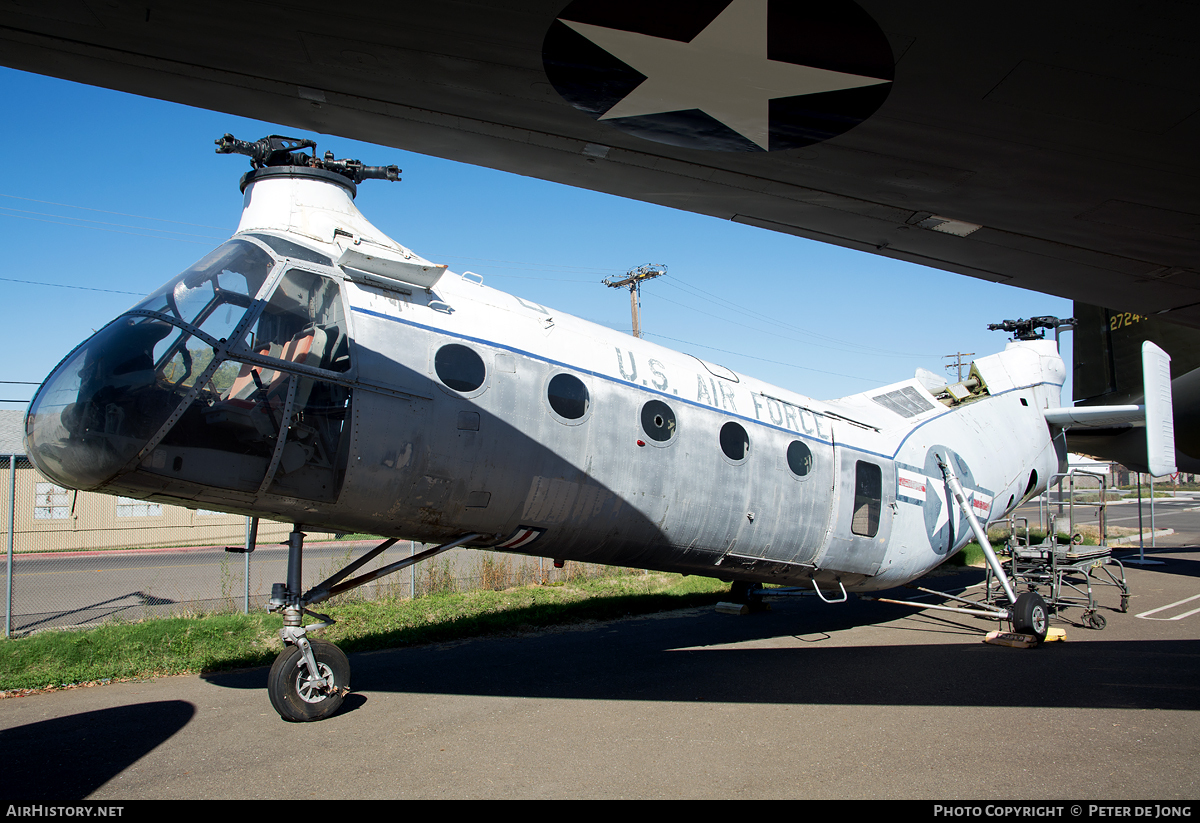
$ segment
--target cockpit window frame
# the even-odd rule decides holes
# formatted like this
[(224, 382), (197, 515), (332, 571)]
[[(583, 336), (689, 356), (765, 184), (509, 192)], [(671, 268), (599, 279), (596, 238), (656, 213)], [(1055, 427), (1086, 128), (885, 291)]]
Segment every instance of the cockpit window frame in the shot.
[[(254, 235), (240, 234), (231, 239), (251, 243), (269, 255), (276, 262), (255, 295), (249, 296), (249, 305), (243, 317), (226, 340), (215, 338), (194, 323), (166, 313), (150, 309), (134, 308), (121, 315), (145, 316), (163, 320), (183, 330), (185, 334), (195, 336), (215, 349), (224, 348), (223, 357), (243, 363), (263, 366), (327, 380), (347, 386), (356, 385), (357, 369), (356, 345), (352, 325), (352, 313), (344, 285), (345, 279), (336, 268), (288, 257), (281, 257)], [(336, 371), (297, 364), (289, 360), (260, 355), (250, 349), (245, 342), (249, 329), (258, 321), (283, 277), (291, 270), (299, 270), (331, 279), (337, 284), (350, 352), (350, 367), (345, 371)]]
[[(108, 436), (141, 441), (130, 450), (120, 450), (114, 461), (96, 467), (98, 484), (137, 469), (154, 451), (172, 438), (178, 424), (185, 423), (184, 440), (170, 447), (192, 447), (196, 424), (220, 426), (222, 442), (235, 443), (240, 435), (229, 432), (250, 418), (261, 403), (230, 402), (229, 392), (236, 380), (213, 379), (223, 367), (253, 373), (273, 371), (286, 396), (283, 419), (303, 403), (307, 413), (317, 417), (299, 425), (298, 442), (325, 433), (344, 440), (343, 421), (351, 412), (351, 397), (358, 386), (349, 297), (344, 279), (336, 269), (275, 254), (255, 238), (239, 235), (227, 241), (72, 349), (51, 374), (78, 383), (78, 368), (69, 375), (60, 374), (67, 365), (83, 356), (117, 325), (133, 328), (147, 326), (115, 351), (131, 363), (141, 357), (137, 372), (121, 371), (126, 361), (109, 357), (109, 373), (86, 399), (88, 414), (99, 390), (137, 400), (136, 415), (151, 424), (131, 433), (125, 429), (124, 411), (109, 400), (105, 418), (87, 423), (102, 445)], [(297, 486), (274, 492), (304, 497), (340, 488), (342, 446), (326, 438), (317, 449), (291, 450), (294, 425), (281, 426), (276, 419), (268, 463), (257, 493), (271, 492), (278, 480), (275, 470), (294, 472), (302, 468), (334, 472), (338, 479), (329, 483), (317, 476), (301, 477)], [(278, 308), (279, 319), (256, 331), (279, 345), (258, 353), (250, 350), (250, 332), (290, 273), (294, 283)], [(197, 400), (210, 397), (226, 407), (217, 411), (225, 416), (211, 422), (198, 420)], [(325, 329), (327, 342), (324, 349), (300, 336), (310, 329)], [(35, 395), (30, 407), (40, 409), (52, 384), (49, 378)], [(239, 285), (223, 290), (224, 271), (238, 274)], [(328, 365), (347, 364), (346, 371), (334, 371), (304, 362)], [(251, 455), (239, 445), (231, 454)], [(106, 358), (98, 357), (93, 368), (100, 369)], [(280, 335), (293, 334), (286, 346)], [(320, 336), (314, 331), (308, 334), (315, 342)], [(256, 379), (260, 393), (268, 390)], [(342, 387), (332, 392), (318, 387)], [(30, 431), (32, 414), (25, 423)]]
[[(250, 306), (228, 340), (218, 340), (191, 323), (158, 311), (146, 309), (133, 309), (122, 314), (115, 321), (127, 316), (146, 316), (161, 319), (183, 330), (182, 341), (192, 334), (212, 346), (217, 353), (208, 367), (196, 379), (168, 419), (121, 471), (129, 471), (156, 448), (199, 395), (221, 362), (231, 362), (268, 368), (287, 374), (319, 379), (351, 388), (358, 388), (354, 336), (350, 324), (350, 312), (343, 278), (333, 269), (312, 263), (279, 256), (258, 239), (247, 235), (236, 235), (230, 240), (240, 240), (252, 243), (268, 254), (275, 263), (251, 301)], [(253, 353), (245, 343), (247, 333), (266, 308), (273, 293), (286, 272), (296, 269), (331, 278), (337, 283), (348, 340), (351, 362), (347, 372), (337, 372)]]

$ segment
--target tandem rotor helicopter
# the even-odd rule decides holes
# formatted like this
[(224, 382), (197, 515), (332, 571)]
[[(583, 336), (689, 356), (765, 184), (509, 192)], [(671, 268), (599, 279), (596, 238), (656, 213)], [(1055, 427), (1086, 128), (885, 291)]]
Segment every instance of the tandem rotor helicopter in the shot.
[[(1170, 473), (1174, 458), (1168, 356), (1150, 343), (1144, 350), (1145, 404), (1062, 408), (1059, 394), (1067, 371), (1054, 343), (1037, 334), (1053, 317), (1006, 324), (1015, 337), (1002, 352), (976, 359), (964, 381), (941, 386), (927, 374), (838, 400), (818, 401), (497, 290), (427, 260), (376, 229), (353, 205), (357, 186), (369, 179), (398, 180), (398, 169), (317, 156), (314, 141), (275, 136), (248, 143), (225, 134), (216, 151), (250, 156), (253, 169), (241, 178), (244, 208), (235, 236), (74, 349), (55, 369), (32, 400), (26, 420), (27, 453), (42, 473), (62, 486), (291, 521), (286, 582), (274, 584), (269, 608), (283, 613), (285, 646), (268, 675), (269, 700), (286, 721), (318, 720), (337, 710), (349, 688), (350, 664), (336, 645), (307, 636), (330, 620), (311, 609), (327, 599), (457, 546), (730, 579), (744, 598), (764, 582), (807, 587), (828, 602), (907, 583), (940, 564), (972, 538), (979, 539), (1008, 599), (1000, 614), (1018, 630), (1045, 638), (1049, 609), (1036, 591), (1016, 592), (986, 541), (985, 527), (1040, 491), (1066, 464), (1065, 428), (1145, 423), (1152, 474)], [(302, 588), (303, 528), (387, 535), (383, 544), (305, 592)], [(400, 538), (437, 544), (412, 558), (353, 576)]]

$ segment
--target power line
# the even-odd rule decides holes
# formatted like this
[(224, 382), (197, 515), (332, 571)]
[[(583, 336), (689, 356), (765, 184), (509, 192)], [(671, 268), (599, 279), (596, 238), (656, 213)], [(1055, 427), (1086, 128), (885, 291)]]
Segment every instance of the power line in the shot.
[[(129, 235), (160, 239), (167, 239), (192, 244), (208, 246), (212, 244), (202, 242), (198, 240), (190, 240), (180, 237), (173, 237), (162, 234), (149, 234), (143, 233), (83, 224), (78, 222), (64, 222), (70, 220), (77, 220), (77, 218), (64, 218), (60, 220), (53, 220), (36, 217), (31, 217), (20, 214), (14, 214), (0, 211), (0, 215), (14, 218), (80, 228), (86, 228), (113, 233), (119, 233)], [(147, 231), (162, 231), (153, 229), (147, 229)]]
[(823, 370), (800, 365), (727, 350), (649, 332), (649, 336), (723, 353), (768, 363), (785, 366), (801, 370), (865, 381), (877, 385), (883, 381), (878, 379)]
[[(142, 229), (163, 234), (175, 234), (187, 237), (196, 237), (208, 239), (223, 239), (217, 236), (203, 235), (172, 230), (137, 226), (132, 225), (80, 218), (48, 213), (36, 212), (4, 206), (0, 206), (0, 214), (19, 217), (23, 214), (34, 215), (40, 217), (51, 217), (84, 223), (94, 223), (103, 226), (115, 226), (126, 228)], [(20, 214), (5, 214), (9, 212), (17, 212)], [(97, 226), (82, 226), (94, 229)]]
[[(755, 320), (766, 322), (795, 333), (821, 341), (813, 344), (823, 347), (878, 356), (909, 358), (928, 358), (934, 355), (915, 353), (902, 353), (829, 337), (825, 334), (811, 331), (782, 321), (731, 302), (725, 298), (710, 293), (672, 277), (666, 283), (682, 290), (694, 292), (697, 296)], [(719, 317), (724, 321), (765, 332), (759, 327), (737, 324), (726, 317)], [(840, 348), (829, 345), (832, 341), (848, 348)], [(764, 332), (787, 339), (791, 339), (777, 333)], [(700, 311), (680, 303), (675, 304), (696, 311)]]
[(141, 297), (146, 295), (140, 292), (130, 292), (126, 291), (105, 289), (94, 287), (62, 284), (42, 282), (0, 277), (0, 281), (32, 285), (44, 286), (101, 292), (137, 296)]
[(223, 230), (227, 227), (191, 223), (183, 221), (179, 221), (118, 212), (95, 208), (42, 200), (0, 193), (0, 197), (63, 207), (71, 208), (140, 219), (206, 228)]

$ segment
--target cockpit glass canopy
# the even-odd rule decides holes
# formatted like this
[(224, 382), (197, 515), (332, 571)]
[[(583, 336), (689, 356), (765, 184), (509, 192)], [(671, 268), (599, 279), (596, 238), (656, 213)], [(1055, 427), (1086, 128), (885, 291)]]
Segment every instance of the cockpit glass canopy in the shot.
[(314, 499), (331, 499), (339, 487), (345, 456), (341, 443), (351, 395), (350, 388), (311, 371), (345, 373), (351, 366), (349, 338), (339, 285), (335, 278), (297, 267), (283, 272), (269, 295), (262, 292), (277, 264), (273, 256), (254, 243), (237, 238), (222, 245), (80, 346), (46, 381), (31, 405), (25, 426), (30, 456), (43, 472), (64, 486), (92, 489), (128, 472), (145, 472), (184, 481), (252, 493), (271, 491)]
[(71, 487), (94, 488), (119, 471), (158, 430), (178, 404), (178, 397), (171, 391), (145, 391), (156, 384), (154, 352), (177, 329), (162, 320), (124, 316), (105, 327), (61, 365), (41, 389), (30, 408), (26, 426), (30, 456), (47, 477)]
[[(271, 255), (253, 243), (235, 239), (224, 244), (146, 298), (135, 308), (158, 312), (178, 320), (203, 327), (214, 314), (233, 315), (232, 306), (240, 306), (243, 311), (249, 307), (252, 298), (258, 293), (274, 265)], [(215, 325), (222, 324), (219, 317)]]
[(346, 371), (349, 367), (349, 353), (345, 337), (345, 322), (338, 284), (330, 278), (305, 270), (291, 269), (284, 274), (255, 326), (248, 341), (250, 349), (265, 356), (282, 359), (332, 371)]

